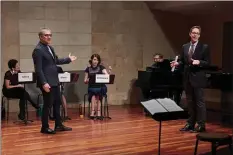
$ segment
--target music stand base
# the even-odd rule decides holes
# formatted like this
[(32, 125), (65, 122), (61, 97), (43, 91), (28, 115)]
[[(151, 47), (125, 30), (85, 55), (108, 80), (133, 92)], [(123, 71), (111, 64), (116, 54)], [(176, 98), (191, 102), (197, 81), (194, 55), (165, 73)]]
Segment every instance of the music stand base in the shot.
[(159, 126), (159, 137), (158, 150), (158, 155), (160, 155), (160, 150), (161, 146), (160, 148), (161, 140), (161, 133), (162, 121), (160, 119)]

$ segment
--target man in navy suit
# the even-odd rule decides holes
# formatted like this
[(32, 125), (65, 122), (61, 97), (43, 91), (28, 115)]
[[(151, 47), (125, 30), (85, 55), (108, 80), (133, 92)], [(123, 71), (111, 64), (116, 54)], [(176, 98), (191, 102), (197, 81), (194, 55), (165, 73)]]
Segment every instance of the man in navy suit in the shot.
[[(178, 66), (178, 65), (184, 69), (184, 88), (185, 90), (188, 103), (188, 109), (190, 116), (187, 122), (187, 124), (179, 131), (205, 132), (204, 131), (206, 130), (205, 126), (206, 118), (206, 106), (204, 100), (204, 92), (203, 88), (206, 87), (207, 81), (207, 79), (205, 73), (205, 69), (206, 67), (207, 69), (210, 64), (210, 53), (209, 46), (200, 42), (199, 39), (201, 31), (201, 27), (199, 26), (193, 26), (190, 30), (189, 36), (190, 34), (191, 41), (186, 44), (183, 45), (180, 57), (180, 61), (176, 62), (174, 60), (171, 64), (172, 68), (174, 66)], [(197, 125), (196, 129), (195, 127), (196, 121), (198, 125)]]
[[(57, 65), (67, 64), (77, 59), (75, 58), (77, 57), (69, 55), (69, 57), (61, 59), (58, 59), (58, 58), (55, 54), (53, 47), (50, 46), (52, 35), (51, 30), (46, 28), (45, 28), (40, 31), (38, 35), (40, 40), (36, 47), (35, 48), (32, 54), (32, 59), (33, 57), (35, 71), (37, 75), (37, 86), (41, 89), (43, 96), (44, 103), (42, 111), (42, 122), (41, 133), (51, 134), (55, 134), (57, 130), (58, 131), (69, 131), (73, 129), (68, 127), (67, 127), (62, 124), (60, 114), (60, 108), (61, 102), (59, 84)], [(55, 111), (55, 129), (53, 130), (49, 128), (48, 120), (49, 110), (52, 105), (54, 105)]]

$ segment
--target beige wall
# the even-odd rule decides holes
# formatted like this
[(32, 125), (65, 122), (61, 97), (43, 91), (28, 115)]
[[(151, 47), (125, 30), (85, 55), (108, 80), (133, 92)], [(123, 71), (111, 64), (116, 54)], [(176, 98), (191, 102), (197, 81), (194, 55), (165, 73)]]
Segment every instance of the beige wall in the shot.
[[(100, 53), (101, 57), (103, 58), (103, 62), (106, 66), (110, 65), (113, 67), (113, 71), (116, 75), (116, 80), (114, 85), (109, 87), (110, 100), (116, 104), (122, 104), (122, 100), (126, 102), (128, 101), (128, 93), (130, 90), (130, 85), (132, 80), (137, 77), (137, 71), (147, 66), (152, 64), (152, 57), (155, 52), (159, 52), (163, 53), (165, 57), (173, 56), (173, 50), (167, 40), (157, 22), (153, 19), (153, 15), (147, 7), (144, 2), (92, 2), (92, 53)], [(133, 96), (137, 97), (136, 95)]]
[(64, 70), (84, 70), (92, 53), (100, 53), (104, 64), (107, 67), (111, 65), (116, 76), (115, 84), (109, 87), (109, 100), (110, 104), (118, 104), (129, 103), (128, 96), (130, 88), (130, 84), (131, 80), (137, 77), (137, 70), (144, 68), (152, 63), (152, 55), (156, 52), (161, 52), (166, 58), (174, 57), (174, 52), (166, 37), (157, 22), (153, 17), (153, 15), (143, 2), (2, 2), (2, 19), (3, 23), (2, 36), (3, 51), (2, 68), (2, 74), (7, 70), (7, 61), (12, 58), (20, 59), (21, 71), (33, 71), (33, 63), (31, 57), (32, 50), (38, 41), (38, 32), (41, 27), (49, 27), (53, 32), (53, 42), (52, 44), (55, 48), (57, 54), (62, 57), (67, 56), (70, 52), (79, 58), (76, 62), (63, 66)]

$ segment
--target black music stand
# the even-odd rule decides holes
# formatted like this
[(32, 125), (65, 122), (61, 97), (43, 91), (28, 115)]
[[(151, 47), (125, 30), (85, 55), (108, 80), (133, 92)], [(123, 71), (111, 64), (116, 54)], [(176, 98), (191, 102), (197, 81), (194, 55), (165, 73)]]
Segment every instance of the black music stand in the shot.
[[(19, 84), (23, 84), (24, 87), (24, 91), (26, 91), (25, 84), (36, 83), (36, 74), (33, 72), (22, 72), (18, 73), (18, 82)], [(33, 122), (33, 120), (29, 120), (28, 117), (28, 109), (27, 100), (25, 100), (25, 110), (26, 114), (25, 112), (26, 116), (24, 121), (23, 119), (23, 121), (26, 126), (29, 122)]]
[[(77, 73), (67, 72), (63, 72), (65, 73), (59, 73), (58, 75), (60, 84), (61, 84), (62, 89), (64, 89), (63, 87), (65, 83), (73, 83), (77, 82), (79, 78), (79, 74)], [(64, 118), (62, 119), (65, 119), (65, 110), (63, 104), (62, 105)], [(62, 91), (60, 91), (60, 95), (62, 103), (63, 102), (62, 97)]]
[[(89, 75), (89, 84), (100, 84), (101, 90), (101, 95), (102, 99), (101, 104), (101, 114), (102, 118), (106, 118), (111, 119), (111, 117), (109, 115), (108, 104), (107, 106), (108, 102), (106, 105), (106, 101), (104, 104), (104, 115), (103, 117), (102, 110), (102, 103), (104, 94), (103, 89), (102, 89), (105, 84), (114, 84), (115, 76), (114, 74), (108, 74), (110, 75), (102, 74), (97, 74), (93, 75)], [(108, 77), (110, 78), (106, 79), (103, 77), (100, 76), (110, 76)], [(107, 112), (107, 117), (106, 114), (106, 110)]]
[(165, 99), (154, 99), (142, 102), (141, 103), (148, 112), (152, 117), (154, 120), (159, 122), (159, 138), (158, 151), (158, 155), (160, 155), (161, 134), (162, 122), (163, 121), (174, 120), (181, 119), (185, 119), (188, 117), (188, 113), (186, 112), (180, 107), (172, 100), (168, 98), (163, 98)]

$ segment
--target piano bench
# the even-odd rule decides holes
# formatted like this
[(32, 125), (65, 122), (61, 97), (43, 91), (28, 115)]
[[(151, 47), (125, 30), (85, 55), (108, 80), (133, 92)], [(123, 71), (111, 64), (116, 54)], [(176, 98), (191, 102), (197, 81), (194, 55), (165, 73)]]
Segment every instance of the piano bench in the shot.
[(194, 155), (198, 154), (197, 153), (198, 143), (199, 141), (203, 141), (212, 143), (212, 155), (216, 155), (217, 146), (218, 147), (224, 145), (229, 145), (230, 153), (232, 155), (232, 137), (230, 135), (223, 133), (200, 133), (196, 135), (196, 142)]

